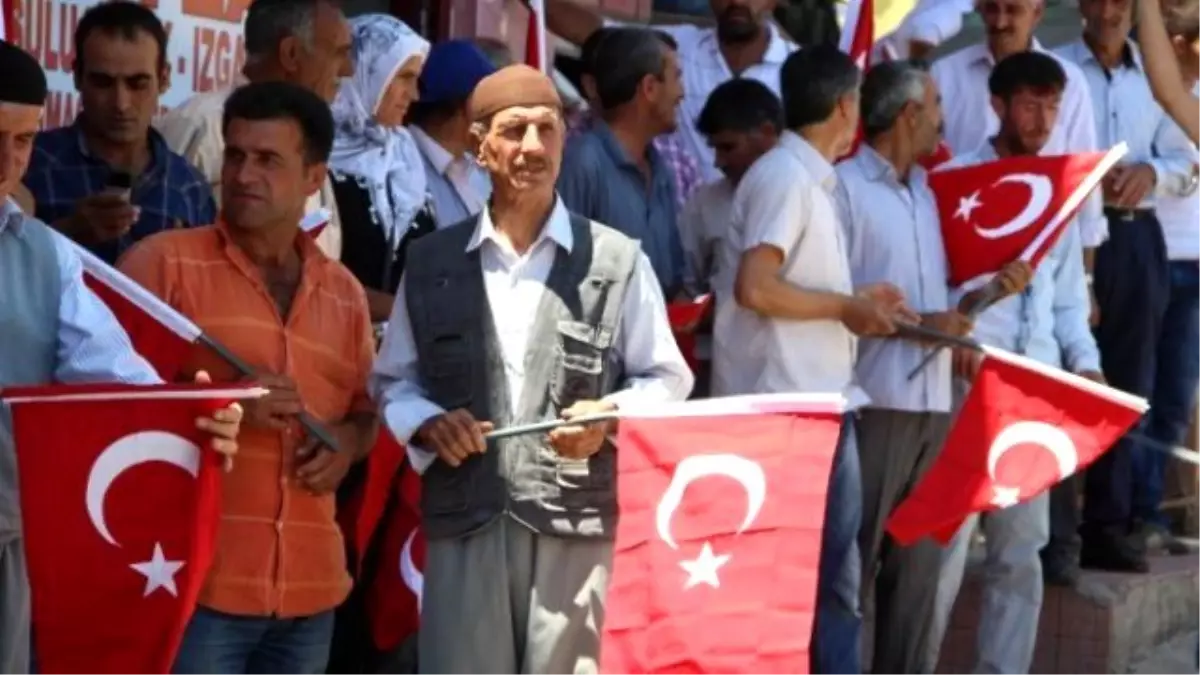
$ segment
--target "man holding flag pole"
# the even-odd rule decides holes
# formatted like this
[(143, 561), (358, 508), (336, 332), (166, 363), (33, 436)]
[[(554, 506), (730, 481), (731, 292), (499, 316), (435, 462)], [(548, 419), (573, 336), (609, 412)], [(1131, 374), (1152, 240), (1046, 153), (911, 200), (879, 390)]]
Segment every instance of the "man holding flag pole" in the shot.
[[(109, 310), (85, 285), (80, 260), (68, 241), (37, 220), (24, 214), (9, 197), (28, 166), (33, 141), (42, 117), (47, 90), (45, 75), (36, 60), (18, 47), (0, 41), (0, 72), (5, 72), (5, 85), (0, 94), (0, 277), (0, 325), (5, 326), (4, 349), (0, 351), (0, 388), (57, 383), (93, 383), (112, 382), (147, 385), (162, 383), (154, 369), (133, 348), (129, 338)], [(7, 406), (0, 406), (0, 672), (28, 672), (30, 668), (30, 605), (23, 550), (14, 441)], [(196, 421), (196, 426), (212, 437), (211, 449), (230, 457), (237, 451), (236, 439), (243, 412), (235, 403)], [(198, 372), (196, 381), (207, 381), (208, 375)]]

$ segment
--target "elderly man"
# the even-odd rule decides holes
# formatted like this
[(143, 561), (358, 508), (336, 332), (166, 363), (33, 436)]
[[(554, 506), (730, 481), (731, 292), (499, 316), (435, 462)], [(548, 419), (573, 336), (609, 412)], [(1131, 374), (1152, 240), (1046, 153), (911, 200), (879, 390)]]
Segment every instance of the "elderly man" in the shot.
[[(41, 122), (47, 90), (45, 75), (35, 59), (17, 47), (0, 40), (0, 72), (4, 72), (4, 86), (0, 91), (0, 324), (3, 328), (3, 347), (0, 351), (0, 388), (58, 383), (120, 382), (147, 385), (161, 382), (155, 372), (133, 349), (127, 336), (105, 305), (84, 284), (81, 261), (67, 240), (39, 221), (24, 214), (10, 198), (29, 163), (33, 139)], [(30, 672), (30, 591), (27, 583), (22, 539), (15, 451), (8, 408), (0, 403), (0, 673)], [(236, 404), (196, 423), (214, 437), (213, 449), (232, 455), (242, 414)], [(207, 380), (207, 374), (197, 374), (197, 380)]]
[[(951, 424), (951, 354), (945, 350), (913, 380), (907, 374), (925, 358), (921, 344), (902, 340), (863, 339), (856, 367), (856, 379), (872, 401), (859, 414), (856, 426), (863, 488), (863, 524), (858, 537), (863, 563), (863, 605), (874, 605), (875, 631), (872, 673), (920, 673), (936, 596), (941, 550), (928, 539), (902, 548), (884, 533), (887, 518), (935, 461)], [(967, 295), (955, 310), (946, 281), (947, 267), (935, 200), (920, 162), (939, 142), (941, 117), (937, 89), (926, 70), (916, 63), (895, 60), (871, 68), (862, 86), (861, 117), (867, 141), (853, 158), (838, 165), (838, 218), (845, 228), (852, 280), (857, 287), (886, 281), (901, 289), (926, 326), (955, 336), (969, 333), (972, 324), (963, 311), (979, 296)], [(1006, 269), (1001, 281), (1005, 292), (1015, 292), (1028, 281), (1029, 265), (1020, 261)]]
[[(613, 423), (562, 426), (551, 432), (490, 440), (485, 435), (494, 428), (607, 412), (686, 397), (694, 381), (670, 333), (662, 296), (649, 262), (636, 242), (604, 226), (570, 214), (555, 193), (564, 133), (560, 100), (549, 78), (525, 65), (513, 65), (483, 79), (468, 102), (480, 160), (491, 176), (493, 191), (489, 205), (476, 217), (413, 243), (371, 386), (387, 423), (423, 478), (422, 526), (428, 539), (419, 657), (422, 672), (581, 672), (596, 669), (601, 611), (610, 566), (615, 512)], [(464, 631), (464, 616), (478, 629)]]

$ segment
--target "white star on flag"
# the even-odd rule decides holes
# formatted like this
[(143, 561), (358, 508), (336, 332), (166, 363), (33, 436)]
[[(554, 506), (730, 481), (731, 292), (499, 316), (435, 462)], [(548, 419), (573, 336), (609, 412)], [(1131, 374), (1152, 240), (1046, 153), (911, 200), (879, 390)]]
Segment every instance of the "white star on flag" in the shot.
[(173, 596), (178, 596), (174, 575), (185, 565), (183, 561), (166, 560), (160, 543), (156, 543), (151, 560), (140, 563), (131, 564), (130, 567), (147, 578), (143, 597), (147, 597), (158, 588), (163, 588)]
[(981, 191), (975, 191), (975, 192), (959, 200), (959, 206), (955, 213), (955, 218), (960, 218), (965, 221), (969, 221), (972, 212), (977, 208), (983, 204), (979, 199)]
[(689, 575), (684, 588), (686, 590), (698, 584), (703, 583), (707, 584), (714, 588), (719, 588), (720, 584), (717, 573), (718, 569), (729, 561), (731, 556), (727, 554), (718, 556), (714, 554), (710, 544), (706, 542), (703, 546), (700, 554), (697, 559), (680, 561), (680, 565)]

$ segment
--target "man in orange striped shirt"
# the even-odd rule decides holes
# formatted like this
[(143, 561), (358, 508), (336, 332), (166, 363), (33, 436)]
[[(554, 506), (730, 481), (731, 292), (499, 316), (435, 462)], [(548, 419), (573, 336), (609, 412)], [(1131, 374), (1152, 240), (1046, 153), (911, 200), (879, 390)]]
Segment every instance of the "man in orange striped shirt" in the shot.
[[(236, 673), (319, 673), (325, 671), (333, 629), (333, 609), (345, 599), (350, 587), (342, 539), (334, 518), (334, 490), (355, 461), (361, 460), (376, 436), (375, 416), (365, 388), (373, 357), (373, 336), (363, 289), (341, 264), (326, 257), (298, 228), (307, 198), (323, 182), (333, 137), (333, 123), (327, 104), (308, 91), (287, 83), (252, 83), (234, 92), (227, 101), (222, 125), (226, 141), (221, 180), (223, 216), (214, 226), (160, 233), (142, 241), (121, 261), (121, 270), (198, 323), (202, 329), (258, 371), (254, 374), (272, 393), (246, 408), (239, 463), (224, 477), (222, 515), (216, 559), (176, 660), (175, 672)], [(199, 346), (190, 366), (208, 370), (216, 381), (244, 377), (214, 354)], [(340, 448), (322, 447), (304, 435), (296, 418), (303, 412), (327, 427)]]

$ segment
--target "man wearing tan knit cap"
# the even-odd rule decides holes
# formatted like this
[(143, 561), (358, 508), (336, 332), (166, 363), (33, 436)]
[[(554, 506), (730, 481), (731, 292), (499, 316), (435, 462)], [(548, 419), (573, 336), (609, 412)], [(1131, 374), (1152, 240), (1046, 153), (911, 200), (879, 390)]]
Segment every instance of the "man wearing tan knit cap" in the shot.
[(385, 420), (423, 478), (422, 525), (427, 541), (418, 660), (420, 672), (595, 673), (616, 516), (614, 422), (563, 425), (551, 431), (488, 439), (493, 430), (685, 399), (694, 381), (672, 337), (659, 284), (638, 243), (609, 228), (569, 213), (555, 192), (564, 137), (561, 103), (550, 80), (538, 71), (521, 65), (505, 67), (479, 82), (468, 104), (478, 160), (492, 177), (492, 200), (478, 216), (413, 242), (371, 385)]

